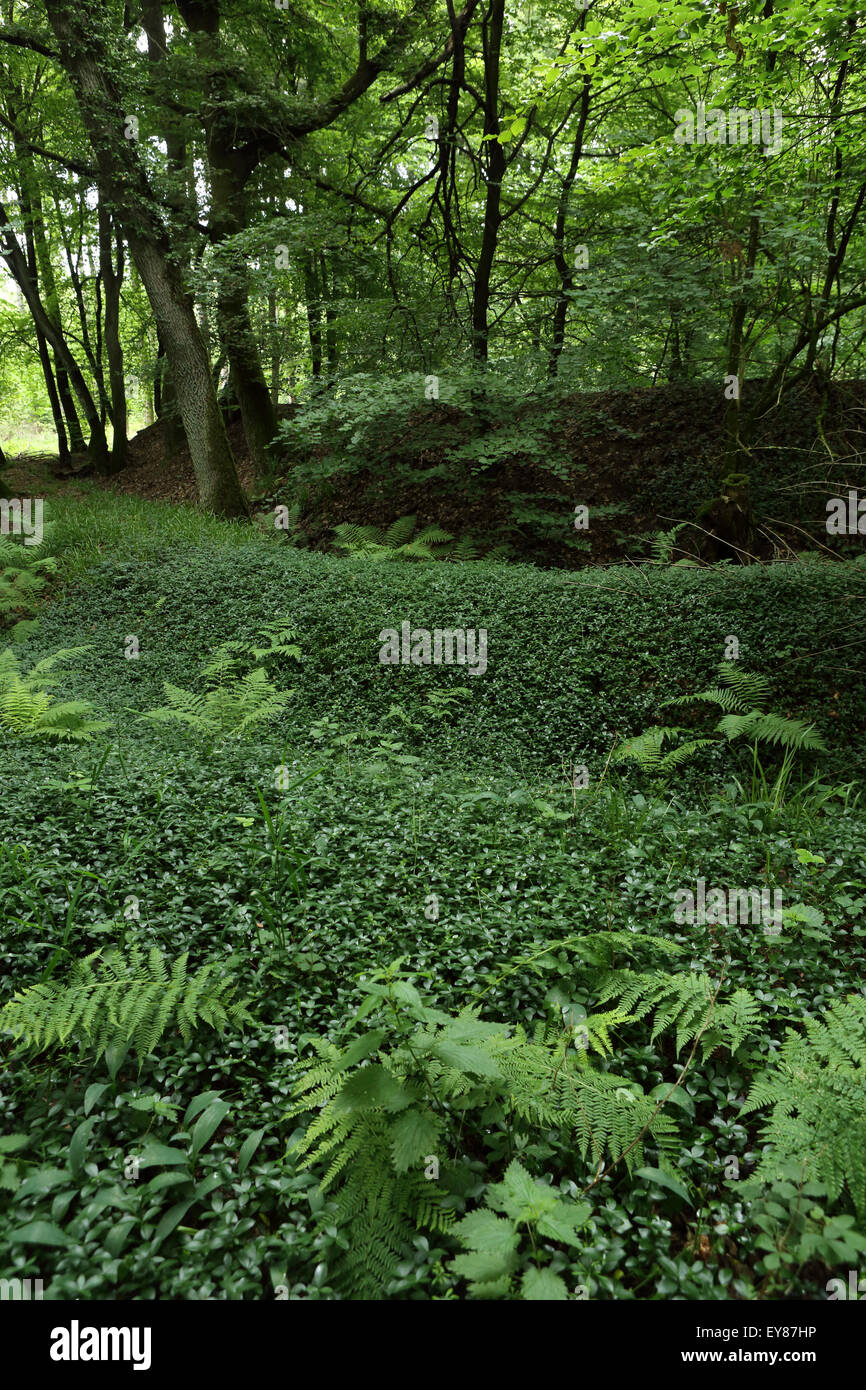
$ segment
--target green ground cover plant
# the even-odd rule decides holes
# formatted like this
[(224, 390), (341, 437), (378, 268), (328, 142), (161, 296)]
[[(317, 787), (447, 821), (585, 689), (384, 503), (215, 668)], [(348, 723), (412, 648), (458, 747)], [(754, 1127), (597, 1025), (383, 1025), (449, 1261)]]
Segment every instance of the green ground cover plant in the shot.
[[(857, 566), (654, 573), (647, 582), (613, 574), (572, 577), (515, 569), (510, 592), (498, 566), (390, 565), (387, 590), (380, 565), (300, 554), (225, 526), (208, 555), (164, 543), (158, 507), (131, 557), (119, 553), (124, 531), (83, 565), (73, 508), (58, 520), (64, 587), (18, 652), (26, 670), (76, 636), (90, 647), (64, 666), (59, 698), (87, 701), (110, 725), (78, 745), (0, 733), (7, 779), (2, 807), (0, 1021), (9, 1084), (0, 1097), (0, 1260), (11, 1275), (47, 1274), (47, 1298), (706, 1299), (823, 1298), (866, 1249), (861, 1159), (866, 822), (857, 792), (859, 691), (842, 697), (832, 637), (840, 606), (863, 582)], [(778, 656), (771, 683), (785, 716), (826, 728), (827, 753), (801, 748), (782, 797), (770, 794), (786, 749), (765, 748), (769, 785), (750, 783), (751, 749), (736, 740), (687, 763), (658, 790), (649, 772), (610, 760), (616, 735), (644, 729), (661, 701), (705, 689), (730, 631)], [(503, 666), (480, 697), (457, 669), (398, 670), (399, 691), (376, 664), (378, 624), (402, 612), (432, 623), (443, 609), (500, 641)], [(296, 693), (271, 719), (215, 741), (185, 723), (142, 720), (168, 681), (189, 681), (196, 664), (230, 682), (252, 665)], [(756, 884), (783, 893), (783, 928), (675, 919), (672, 891), (697, 879), (731, 887)], [(831, 635), (805, 670), (798, 644), (811, 645), (802, 596)], [(649, 635), (679, 613), (682, 666)], [(616, 621), (628, 653), (607, 642), (593, 635)], [(533, 704), (536, 746), (519, 722)], [(123, 656), (128, 635), (138, 635), (139, 657)]]

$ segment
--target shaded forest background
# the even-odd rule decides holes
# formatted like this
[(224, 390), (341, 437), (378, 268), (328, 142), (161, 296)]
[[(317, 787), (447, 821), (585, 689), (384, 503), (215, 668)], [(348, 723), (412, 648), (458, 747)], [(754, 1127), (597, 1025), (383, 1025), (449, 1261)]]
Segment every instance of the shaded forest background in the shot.
[[(32, 454), (45, 454), (63, 476), (84, 472), (128, 493), (200, 502), (220, 515), (243, 518), (285, 505), (290, 537), (299, 545), (332, 546), (335, 528), (408, 520), (475, 553), (573, 565), (647, 553), (663, 532), (667, 553), (708, 559), (786, 558), (804, 549), (858, 545), (825, 535), (826, 500), (857, 486), (862, 458), (864, 294), (863, 34), (854, 3), (745, 4), (472, 0), (385, 4), (194, 0), (176, 4), (0, 0), (0, 434), (7, 494), (38, 484)], [(773, 112), (782, 138), (769, 148), (747, 119), (748, 143), (680, 143), (683, 112)], [(589, 507), (589, 527), (573, 526), (578, 506)]]

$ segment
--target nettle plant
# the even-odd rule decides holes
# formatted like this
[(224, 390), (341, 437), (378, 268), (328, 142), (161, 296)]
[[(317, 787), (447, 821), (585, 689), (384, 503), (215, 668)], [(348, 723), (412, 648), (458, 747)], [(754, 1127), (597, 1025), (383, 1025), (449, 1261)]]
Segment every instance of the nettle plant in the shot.
[[(576, 937), (545, 946), (491, 981), (490, 989), (521, 967), (539, 974), (568, 965), (569, 952), (609, 982), (608, 997), (618, 997), (614, 1007), (589, 1015), (561, 1009), (561, 990), (549, 991), (550, 1013), (531, 1028), (482, 1020), (477, 1003), (451, 1016), (425, 1002), (401, 960), (361, 981), (366, 999), (337, 1041), (313, 1037), (317, 1060), (298, 1080), (291, 1117), (312, 1116), (291, 1147), (303, 1167), (317, 1171), (321, 1193), (334, 1196), (319, 1209), (323, 1235), (329, 1238), (334, 1286), (354, 1296), (386, 1298), (395, 1269), (420, 1228), (459, 1239), (467, 1249), (451, 1265), (451, 1275), (467, 1280), (470, 1297), (560, 1298), (572, 1296), (560, 1272), (584, 1242), (580, 1233), (592, 1210), (583, 1199), (615, 1170), (652, 1176), (688, 1198), (674, 1158), (679, 1135), (665, 1107), (698, 1058), (721, 1046), (733, 1051), (754, 1031), (761, 1014), (758, 1002), (743, 989), (721, 999), (722, 984), (704, 975), (611, 971), (612, 957), (647, 949), (676, 956), (679, 946), (645, 934), (612, 931)], [(647, 1095), (639, 1084), (612, 1071), (614, 1029), (655, 1013), (652, 1036), (674, 1028), (678, 1048), (691, 1047), (676, 1081)], [(652, 1145), (659, 1166), (642, 1167), (646, 1144)], [(530, 1172), (530, 1161), (553, 1160), (541, 1175)], [(486, 1188), (484, 1204), (465, 1210)]]

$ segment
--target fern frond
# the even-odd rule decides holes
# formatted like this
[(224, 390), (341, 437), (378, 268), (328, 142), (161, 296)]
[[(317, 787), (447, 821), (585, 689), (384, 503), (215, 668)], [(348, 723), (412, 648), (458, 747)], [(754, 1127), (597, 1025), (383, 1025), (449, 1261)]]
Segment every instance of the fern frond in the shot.
[(846, 1190), (860, 1218), (866, 1213), (866, 999), (861, 994), (835, 1000), (822, 1017), (809, 1019), (798, 1029), (789, 1028), (773, 1067), (753, 1082), (742, 1112), (747, 1113), (769, 1107), (771, 1112), (762, 1129), (762, 1140), (769, 1145), (754, 1176), (757, 1181), (772, 1181), (782, 1166), (793, 1160), (805, 1168), (806, 1176), (826, 1184), (831, 1202), (839, 1199)]
[(720, 667), (720, 674), (723, 681), (738, 694), (744, 708), (763, 708), (770, 697), (771, 683), (767, 677), (758, 673), (746, 671), (733, 662), (723, 662)]
[(109, 722), (89, 718), (93, 707), (86, 701), (55, 702), (48, 689), (59, 678), (49, 674), (59, 661), (78, 656), (88, 647), (62, 649), (37, 663), (25, 674), (21, 674), (16, 654), (9, 648), (0, 655), (0, 725), (22, 736), (87, 741), (96, 733), (110, 727)]
[(398, 519), (392, 523), (385, 533), (382, 544), (390, 549), (396, 549), (407, 544), (412, 537), (415, 530), (416, 522), (416, 516), (407, 516)]
[(799, 720), (785, 718), (775, 714), (753, 710), (744, 715), (732, 714), (726, 715), (716, 727), (730, 740), (744, 736), (748, 738), (780, 746), (794, 751), (807, 750), (826, 751), (826, 745), (812, 724), (805, 724)]
[(653, 768), (658, 766), (662, 757), (663, 744), (684, 730), (676, 726), (652, 726), (641, 734), (626, 740), (616, 748), (612, 756), (612, 761), (619, 762), (633, 760), (643, 767)]
[(705, 691), (693, 693), (668, 699), (662, 702), (662, 707), (675, 706), (685, 706), (698, 702), (710, 703), (728, 711), (742, 713), (748, 708), (742, 701), (737, 692), (719, 687), (713, 687)]
[(230, 1001), (234, 986), (228, 978), (215, 979), (213, 961), (191, 976), (187, 972), (185, 954), (175, 962), (169, 979), (161, 953), (154, 946), (146, 959), (139, 948), (133, 947), (127, 956), (115, 949), (104, 954), (99, 950), (74, 963), (68, 983), (45, 982), (16, 993), (0, 1012), (0, 1026), (25, 1044), (44, 1050), (76, 1040), (97, 1058), (113, 1043), (132, 1044), (139, 1058), (151, 1054), (174, 1016), (185, 1037), (203, 1020), (221, 1032), (229, 1021), (238, 1025), (251, 1020), (245, 1003)]

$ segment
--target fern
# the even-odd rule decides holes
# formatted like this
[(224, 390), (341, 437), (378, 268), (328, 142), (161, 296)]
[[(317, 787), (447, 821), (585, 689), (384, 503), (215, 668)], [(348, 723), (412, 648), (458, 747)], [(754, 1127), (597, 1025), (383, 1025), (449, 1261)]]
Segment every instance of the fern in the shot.
[(615, 749), (612, 761), (619, 762), (630, 760), (637, 762), (641, 767), (663, 777), (688, 760), (699, 748), (712, 743), (711, 739), (691, 740), (665, 752), (664, 744), (685, 731), (677, 726), (653, 726), (637, 737), (628, 740)]
[(80, 647), (60, 650), (37, 663), (25, 674), (21, 673), (17, 657), (11, 648), (0, 654), (0, 729), (7, 729), (23, 737), (39, 737), (60, 740), (89, 741), (95, 733), (110, 727), (109, 722), (92, 718), (93, 707), (86, 700), (56, 702), (48, 688), (59, 679), (50, 673), (58, 662), (77, 656), (90, 648)]
[(375, 561), (449, 559), (462, 561), (477, 559), (478, 547), (471, 537), (465, 537), (456, 543), (453, 536), (436, 524), (431, 524), (416, 534), (416, 518), (408, 515), (393, 522), (387, 530), (373, 525), (364, 525), (348, 522), (338, 524), (333, 530), (337, 542), (351, 553), (361, 554)]
[(690, 524), (686, 522), (680, 522), (667, 531), (661, 530), (651, 534), (646, 538), (650, 540), (654, 563), (661, 564), (670, 564), (679, 533)]
[(14, 642), (20, 641), (34, 625), (29, 616), (36, 612), (37, 602), (45, 587), (46, 577), (56, 572), (57, 560), (50, 553), (55, 525), (45, 520), (42, 530), (42, 539), (38, 545), (24, 544), (22, 539), (13, 539), (10, 535), (0, 534), (0, 626), (12, 625), (11, 637)]
[(264, 665), (257, 665), (252, 670), (241, 671), (253, 658), (261, 663), (277, 657), (300, 660), (300, 648), (291, 640), (296, 635), (287, 618), (281, 618), (260, 632), (266, 643), (231, 641), (222, 644), (202, 663), (201, 672), (204, 689), (193, 692), (164, 681), (167, 704), (144, 713), (141, 717), (156, 723), (180, 723), (202, 735), (214, 739), (230, 735), (242, 735), (254, 726), (277, 718), (292, 697), (293, 691), (280, 691), (271, 682)]
[(811, 725), (766, 711), (765, 707), (770, 695), (770, 684), (767, 678), (757, 673), (743, 671), (733, 663), (723, 662), (718, 669), (725, 688), (714, 687), (704, 691), (663, 701), (663, 706), (683, 706), (697, 701), (714, 704), (726, 712), (715, 728), (729, 740), (744, 736), (754, 743), (762, 742), (780, 746), (792, 752), (807, 750), (826, 751), (826, 745)]
[(251, 1018), (244, 1004), (231, 1002), (234, 985), (229, 978), (216, 976), (217, 962), (209, 962), (193, 975), (187, 971), (188, 952), (178, 957), (169, 972), (160, 950), (154, 946), (146, 956), (135, 946), (126, 957), (117, 948), (104, 953), (100, 949), (75, 963), (67, 985), (47, 981), (16, 993), (0, 1012), (0, 1025), (16, 1039), (41, 1051), (76, 1041), (99, 1058), (111, 1045), (133, 1046), (139, 1059), (151, 1054), (173, 1020), (185, 1041), (202, 1022), (222, 1032), (229, 1023), (238, 1026)]
[(770, 713), (765, 713), (755, 709), (745, 714), (729, 713), (719, 721), (716, 729), (730, 739), (746, 736), (751, 742), (762, 742), (783, 747), (787, 750), (798, 751), (805, 750), (826, 751), (826, 746), (821, 738), (814, 730), (814, 726), (805, 724), (800, 720), (786, 718)]
[[(795, 754), (802, 751), (826, 751), (826, 746), (812, 724), (784, 717), (764, 709), (770, 695), (770, 682), (765, 676), (754, 672), (745, 672), (732, 663), (724, 662), (719, 667), (722, 684), (693, 694), (670, 698), (662, 702), (662, 708), (688, 706), (699, 702), (714, 705), (723, 712), (713, 732), (729, 741), (746, 737), (756, 750), (760, 743), (783, 748), (787, 759), (776, 788), (777, 795), (781, 795)], [(633, 761), (651, 774), (664, 778), (691, 759), (698, 750), (718, 741), (710, 736), (691, 739), (670, 748), (664, 747), (689, 731), (681, 727), (656, 725), (620, 744), (613, 752), (613, 762)]]
[(742, 1112), (747, 1113), (771, 1106), (771, 1112), (762, 1129), (762, 1139), (769, 1145), (753, 1177), (757, 1181), (772, 1182), (787, 1163), (797, 1162), (809, 1178), (826, 1184), (829, 1201), (836, 1201), (846, 1189), (860, 1218), (866, 1215), (866, 998), (858, 994), (835, 1000), (821, 1018), (807, 1019), (799, 1029), (789, 1028), (773, 1068), (753, 1082)]
[(634, 1019), (639, 1019), (654, 1011), (651, 1041), (664, 1032), (676, 1028), (676, 1049), (678, 1053), (699, 1035), (704, 1058), (717, 1047), (726, 1047), (733, 1052), (750, 1036), (758, 1032), (761, 1019), (760, 1004), (750, 992), (742, 988), (734, 991), (728, 999), (719, 999), (717, 984), (704, 972), (687, 972), (672, 974), (662, 971), (642, 973), (625, 970), (611, 973), (601, 985), (599, 1003), (613, 1000)]
[(443, 547), (448, 548), (454, 537), (436, 525), (429, 526), (416, 535), (416, 517), (408, 516), (394, 521), (387, 530), (371, 525), (360, 526), (353, 523), (342, 523), (335, 528), (335, 535), (339, 543), (352, 552), (362, 554), (373, 560), (426, 559), (442, 558)]

